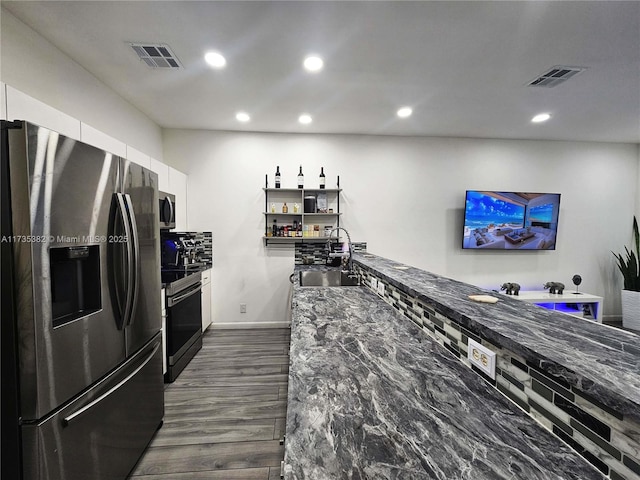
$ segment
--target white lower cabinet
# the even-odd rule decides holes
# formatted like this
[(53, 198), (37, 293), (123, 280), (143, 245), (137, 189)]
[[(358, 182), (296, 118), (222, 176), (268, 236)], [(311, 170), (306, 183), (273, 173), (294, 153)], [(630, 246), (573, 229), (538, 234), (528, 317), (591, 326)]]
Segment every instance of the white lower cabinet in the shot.
[(167, 346), (167, 339), (166, 316), (165, 293), (164, 287), (161, 291), (161, 314), (162, 322), (161, 331), (162, 335), (163, 363), (163, 374), (167, 374), (167, 358), (166, 354)]
[(213, 270), (209, 269), (202, 272), (202, 330), (203, 334), (206, 329), (212, 322), (211, 287), (211, 274)]

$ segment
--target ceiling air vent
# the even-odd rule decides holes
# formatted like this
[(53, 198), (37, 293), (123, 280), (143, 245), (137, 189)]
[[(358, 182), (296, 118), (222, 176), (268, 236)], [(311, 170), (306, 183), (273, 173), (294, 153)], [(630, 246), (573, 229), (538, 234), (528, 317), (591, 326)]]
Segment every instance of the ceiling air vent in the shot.
[(560, 84), (586, 70), (586, 67), (564, 66), (554, 66), (528, 84), (528, 86), (537, 87), (545, 87), (549, 88), (554, 87)]
[(145, 62), (150, 68), (160, 68), (177, 69), (181, 68), (181, 65), (175, 54), (173, 53), (168, 45), (164, 44), (152, 44), (130, 43), (131, 48), (134, 50), (141, 60)]

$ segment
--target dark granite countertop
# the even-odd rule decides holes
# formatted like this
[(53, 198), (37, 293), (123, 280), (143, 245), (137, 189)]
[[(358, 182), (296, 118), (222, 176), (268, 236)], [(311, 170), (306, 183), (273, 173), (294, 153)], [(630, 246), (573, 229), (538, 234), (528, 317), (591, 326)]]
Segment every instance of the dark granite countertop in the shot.
[[(425, 335), (413, 324), (364, 287), (302, 288), (296, 285), (294, 290), (285, 459), (285, 480), (385, 479), (492, 480), (506, 479), (539, 480), (593, 480), (605, 478), (580, 456), (529, 417), (456, 359), (443, 347)], [(298, 266), (295, 270), (323, 268)]]
[[(585, 392), (600, 402), (630, 418), (640, 421), (640, 336), (623, 330), (544, 309), (518, 300), (506, 295), (485, 291), (478, 287), (444, 277), (415, 268), (399, 269), (400, 263), (370, 254), (354, 255), (355, 263), (374, 270), (397, 288), (430, 304), (446, 316), (497, 344), (501, 345), (529, 360), (537, 363), (543, 369)], [(474, 294), (490, 294), (501, 299), (497, 304), (481, 304), (470, 300), (468, 296)]]

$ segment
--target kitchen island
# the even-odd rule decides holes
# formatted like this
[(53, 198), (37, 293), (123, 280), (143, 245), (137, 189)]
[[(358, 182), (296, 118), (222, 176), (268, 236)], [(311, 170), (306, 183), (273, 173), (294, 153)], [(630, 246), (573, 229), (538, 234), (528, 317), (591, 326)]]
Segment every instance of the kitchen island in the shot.
[(405, 295), (421, 302), (437, 317), (465, 328), (495, 345), (515, 353), (538, 369), (554, 377), (554, 381), (558, 381), (578, 390), (627, 418), (640, 422), (640, 336), (616, 328), (602, 325), (525, 303), (506, 295), (495, 295), (501, 300), (495, 305), (481, 304), (470, 300), (468, 295), (493, 294), (475, 286), (441, 276), (374, 255), (356, 255), (356, 265), (367, 275), (375, 275), (399, 291), (401, 296)]
[[(314, 288), (295, 286), (294, 293), (285, 465), (285, 479), (395, 478), (402, 479), (602, 479), (603, 474), (492, 387), (503, 385), (502, 380), (487, 382), (460, 361), (462, 349), (427, 336), (423, 331), (429, 327), (398, 313), (409, 309), (443, 323), (433, 304), (412, 302), (391, 290), (401, 285), (419, 296), (420, 284), (432, 297), (436, 291), (453, 301), (450, 280), (432, 275), (429, 283), (417, 276), (428, 273), (415, 269), (395, 269), (397, 265), (379, 257), (358, 255), (355, 259), (356, 266), (367, 281), (372, 273), (387, 283), (392, 300), (402, 301), (393, 307), (366, 287)], [(459, 326), (457, 336), (447, 325), (442, 331), (464, 343), (465, 338), (485, 339)], [(622, 470), (630, 479), (635, 457), (630, 453), (619, 458)], [(507, 377), (509, 369), (499, 357), (499, 371)], [(560, 428), (571, 420), (559, 417)], [(468, 302), (466, 290), (457, 297)], [(603, 473), (617, 474), (604, 465)], [(531, 391), (531, 383), (522, 386), (523, 391)], [(519, 307), (532, 308), (513, 300)], [(479, 288), (467, 285), (475, 294)], [(565, 432), (568, 443), (574, 440)]]

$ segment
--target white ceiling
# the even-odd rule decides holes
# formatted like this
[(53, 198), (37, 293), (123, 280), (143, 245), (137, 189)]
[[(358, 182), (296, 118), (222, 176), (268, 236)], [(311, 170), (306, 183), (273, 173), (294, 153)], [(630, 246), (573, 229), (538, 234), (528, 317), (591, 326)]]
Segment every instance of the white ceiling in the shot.
[[(2, 5), (160, 125), (167, 128), (441, 136), (534, 139), (585, 140), (640, 143), (640, 2), (555, 2), (533, 1), (509, 2), (371, 2), (53, 1), (2, 1)], [(184, 66), (181, 70), (152, 70), (139, 60), (127, 42), (168, 43)], [(583, 66), (589, 69), (563, 84), (550, 89), (525, 86), (553, 65)], [(326, 68), (316, 75), (302, 70), (302, 59), (311, 52), (323, 56)], [(226, 55), (227, 68), (215, 71), (204, 63), (203, 54), (212, 48)], [(415, 113), (405, 121), (394, 116), (398, 106), (411, 105)], [(554, 117), (545, 124), (530, 124), (532, 115), (549, 111)], [(250, 112), (252, 121), (240, 125), (234, 118), (238, 110)], [(301, 112), (309, 112), (315, 121), (306, 127), (296, 121)]]

